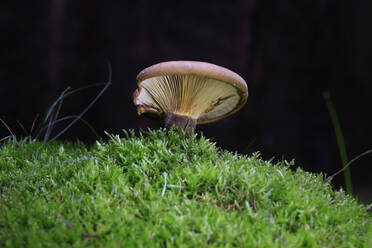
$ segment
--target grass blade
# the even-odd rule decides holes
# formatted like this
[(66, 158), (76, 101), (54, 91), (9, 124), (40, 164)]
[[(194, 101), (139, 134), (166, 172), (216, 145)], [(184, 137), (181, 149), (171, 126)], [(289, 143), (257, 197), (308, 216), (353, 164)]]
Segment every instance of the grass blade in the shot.
[(33, 121), (32, 125), (30, 129), (30, 137), (32, 137), (32, 133), (34, 129), (36, 122), (39, 116), (38, 114), (37, 114)]
[[(111, 84), (112, 71), (111, 66), (109, 63), (109, 79), (105, 85), (104, 87), (93, 100), (76, 118), (72, 121), (61, 131), (55, 136), (51, 139), (51, 141), (55, 140), (58, 138), (64, 133), (82, 117), (95, 103), (102, 95), (107, 89)], [(67, 94), (66, 95), (67, 97)]]
[(52, 105), (49, 109), (45, 118), (44, 119), (43, 125), (44, 123), (45, 125), (48, 121), (50, 117), (51, 116), (54, 109), (57, 105), (58, 104), (66, 97), (67, 93), (71, 88), (69, 85), (60, 95), (57, 99), (58, 100), (54, 101)]
[(329, 92), (323, 92), (323, 96), (326, 102), (332, 123), (335, 133), (337, 141), (339, 151), (342, 163), (342, 167), (344, 168), (344, 177), (346, 189), (347, 194), (352, 194), (352, 182), (350, 170), (348, 166), (347, 167), (348, 161), (347, 154), (345, 145), (344, 138), (337, 114), (334, 106), (330, 98), (330, 96)]
[[(61, 118), (57, 120), (55, 120), (50, 124), (54, 126), (55, 125), (63, 121), (73, 119), (79, 118), (78, 119), (81, 121), (95, 134), (98, 139), (99, 137), (99, 136), (97, 132), (92, 125), (88, 124), (90, 123), (88, 122), (84, 119), (78, 115), (73, 115), (69, 116), (66, 116)], [(44, 127), (45, 130), (48, 127)]]
[(50, 119), (48, 123), (46, 131), (44, 136), (43, 143), (46, 143), (47, 142), (49, 137), (52, 130), (53, 125), (52, 124), (53, 118), (53, 114), (50, 118)]
[(22, 131), (24, 132), (26, 136), (28, 135), (27, 131), (23, 125), (20, 121), (16, 120), (17, 124), (21, 127)]
[[(53, 103), (51, 107), (49, 109), (46, 116), (45, 117), (43, 121), (40, 126), (39, 130), (35, 137), (35, 139), (39, 139), (40, 135), (41, 137), (42, 132), (44, 129), (43, 127), (47, 126), (47, 128), (50, 124), (51, 116), (53, 112), (53, 111), (59, 102), (62, 101), (63, 98), (66, 97), (67, 92), (72, 88), (68, 87), (67, 87)], [(45, 141), (46, 137), (47, 134), (44, 135), (44, 139)]]

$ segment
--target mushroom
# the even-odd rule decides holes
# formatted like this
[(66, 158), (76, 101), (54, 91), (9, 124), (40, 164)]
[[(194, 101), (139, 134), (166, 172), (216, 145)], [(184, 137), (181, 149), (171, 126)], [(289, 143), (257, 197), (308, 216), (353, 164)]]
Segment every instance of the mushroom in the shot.
[(166, 129), (174, 125), (184, 128), (187, 128), (189, 132), (193, 131), (197, 124), (209, 123), (226, 117), (238, 111), (246, 102), (248, 95), (248, 90), (244, 79), (234, 72), (225, 68), (210, 63), (194, 61), (172, 61), (155, 64), (141, 71), (137, 76), (137, 81), (138, 89), (134, 92), (133, 99), (136, 106), (138, 115), (142, 114), (164, 120)]

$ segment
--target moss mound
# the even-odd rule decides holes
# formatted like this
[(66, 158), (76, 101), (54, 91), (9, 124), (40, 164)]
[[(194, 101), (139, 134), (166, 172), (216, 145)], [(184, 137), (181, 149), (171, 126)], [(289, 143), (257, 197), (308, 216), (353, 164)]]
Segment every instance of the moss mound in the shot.
[(9, 142), (1, 145), (0, 152), (0, 247), (53, 247), (57, 246), (92, 247), (194, 247), (198, 246), (233, 247), (372, 247), (372, 217), (367, 208), (343, 192), (333, 190), (330, 185), (322, 182), (322, 175), (308, 173), (299, 169), (294, 171), (289, 168), (294, 163), (285, 161), (275, 163), (261, 159), (258, 153), (248, 156), (236, 154), (219, 149), (206, 138), (193, 136), (174, 130), (167, 132), (159, 130), (145, 132), (138, 137), (128, 132), (124, 138), (111, 135), (107, 142), (98, 142), (91, 149), (80, 143), (44, 143), (27, 141)]

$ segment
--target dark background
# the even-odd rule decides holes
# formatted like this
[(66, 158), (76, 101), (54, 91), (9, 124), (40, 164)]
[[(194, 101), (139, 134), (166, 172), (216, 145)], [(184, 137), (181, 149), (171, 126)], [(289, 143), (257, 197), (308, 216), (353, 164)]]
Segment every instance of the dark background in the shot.
[[(136, 87), (135, 77), (140, 70), (155, 63), (171, 60), (197, 60), (209, 62), (226, 67), (240, 74), (248, 83), (249, 96), (246, 106), (235, 115), (215, 123), (197, 126), (197, 130), (216, 142), (218, 146), (245, 154), (260, 151), (264, 158), (295, 159), (297, 165), (308, 171), (331, 174), (340, 168), (341, 164), (331, 120), (321, 92), (328, 91), (336, 108), (344, 134), (349, 160), (372, 147), (372, 118), (371, 113), (372, 83), (372, 39), (370, 34), (372, 19), (372, 1), (322, 0), (301, 0), (177, 1), (97, 1), (52, 0), (48, 1), (0, 1), (1, 50), (0, 71), (0, 116), (17, 135), (24, 135), (16, 120), (18, 120), (29, 130), (37, 114), (44, 115), (52, 103), (68, 85), (75, 89), (90, 84), (104, 82), (108, 79), (107, 62), (111, 63), (113, 71), (111, 86), (84, 117), (97, 131), (102, 138), (105, 131), (121, 134), (121, 129), (159, 128), (162, 124), (137, 115), (132, 100), (132, 94)], [(354, 163), (351, 168), (354, 193), (366, 202), (371, 202), (371, 169), (372, 155), (370, 154)], [(63, 116), (80, 113), (99, 92), (100, 87), (77, 93), (65, 99), (62, 110)], [(72, 127), (61, 139), (81, 140), (91, 144), (97, 138), (81, 121)], [(343, 186), (342, 173), (333, 180), (335, 187)], [(5, 126), (0, 127), (1, 138), (10, 135)], [(66, 122), (59, 127), (67, 126)]]

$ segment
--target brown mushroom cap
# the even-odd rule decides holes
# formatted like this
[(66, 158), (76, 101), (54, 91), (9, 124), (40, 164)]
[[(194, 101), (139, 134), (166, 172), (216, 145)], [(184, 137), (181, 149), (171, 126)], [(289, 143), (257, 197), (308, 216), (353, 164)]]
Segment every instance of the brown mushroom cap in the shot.
[(193, 119), (196, 119), (198, 124), (207, 123), (223, 118), (236, 112), (244, 105), (247, 100), (248, 94), (247, 86), (243, 78), (234, 72), (225, 68), (210, 63), (194, 61), (170, 61), (156, 64), (145, 69), (140, 72), (137, 77), (138, 88), (134, 94), (134, 103), (137, 107), (138, 114), (146, 114), (163, 118), (166, 114), (170, 113), (187, 116)]

